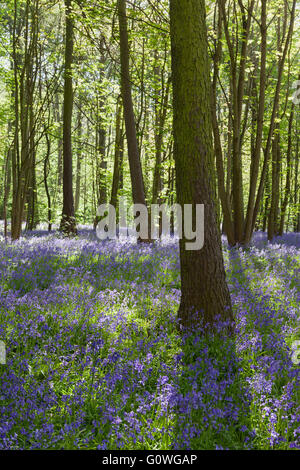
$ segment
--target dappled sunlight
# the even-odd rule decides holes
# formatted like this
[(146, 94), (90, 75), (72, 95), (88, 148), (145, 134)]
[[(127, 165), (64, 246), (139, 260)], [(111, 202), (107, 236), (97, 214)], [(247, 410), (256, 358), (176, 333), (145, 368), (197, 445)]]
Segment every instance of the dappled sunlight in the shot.
[[(281, 245), (281, 249), (253, 247), (249, 250), (230, 250), (224, 245), (224, 256), (236, 321), (236, 336), (228, 338), (225, 327), (221, 322), (214, 332), (199, 330), (183, 337), (178, 335), (177, 314), (180, 296), (179, 259), (177, 243), (158, 243), (150, 245), (98, 241), (90, 231), (85, 230), (75, 239), (58, 238), (54, 235), (23, 238), (15, 243), (1, 244), (1, 281), (0, 334), (6, 340), (8, 361), (1, 375), (1, 418), (0, 431), (2, 448), (70, 448), (129, 449), (291, 448), (299, 446), (299, 401), (297, 397), (299, 382), (299, 369), (291, 361), (290, 349), (292, 340), (296, 338), (299, 314), (298, 289), (293, 283), (299, 267), (299, 248)], [(290, 284), (286, 285), (286, 278), (291, 272)]]

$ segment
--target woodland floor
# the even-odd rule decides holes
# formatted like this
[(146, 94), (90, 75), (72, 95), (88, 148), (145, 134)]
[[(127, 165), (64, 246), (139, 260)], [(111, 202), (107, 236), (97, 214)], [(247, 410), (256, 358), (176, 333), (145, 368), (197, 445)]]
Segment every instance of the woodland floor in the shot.
[(90, 229), (82, 228), (77, 239), (68, 240), (39, 231), (28, 234), (13, 244), (0, 240), (0, 339), (5, 342), (7, 350), (7, 365), (0, 365), (0, 449), (236, 449), (279, 449), (300, 448), (300, 367), (294, 364), (291, 358), (293, 342), (300, 339), (300, 234), (290, 234), (267, 244), (265, 234), (257, 233), (249, 250), (229, 250), (224, 242), (224, 253), (228, 282), (232, 296), (236, 322), (235, 339), (226, 337), (224, 326), (220, 323), (214, 334), (204, 331), (179, 337), (176, 326), (176, 314), (180, 297), (179, 256), (176, 242), (170, 241), (144, 246), (128, 242), (99, 242)]

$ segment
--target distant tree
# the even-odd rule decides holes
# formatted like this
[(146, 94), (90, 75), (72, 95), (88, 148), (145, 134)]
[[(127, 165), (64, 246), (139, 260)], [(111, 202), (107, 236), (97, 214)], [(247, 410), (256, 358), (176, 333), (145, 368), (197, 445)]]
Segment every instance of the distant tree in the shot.
[(120, 38), (121, 79), (121, 91), (123, 103), (124, 114), (128, 151), (128, 155), (131, 179), (133, 202), (136, 204), (141, 204), (146, 205), (145, 194), (141, 162), (136, 129), (136, 125), (133, 106), (130, 75), (129, 62), (129, 48), (126, 9), (126, 0), (118, 0), (118, 11)]
[(37, 56), (37, 50), (39, 19), (39, 0), (31, 2), (27, 1), (20, 5), (14, 0), (14, 13), (12, 25), (12, 57), (14, 76), (13, 97), (14, 95), (14, 142), (11, 156), (12, 166), (12, 184), (13, 182), (11, 229), (11, 233), (12, 239), (16, 240), (20, 237), (22, 229), (22, 222), (24, 218), (25, 206), (28, 195), (28, 190), (32, 185), (30, 182), (30, 177), (33, 173), (34, 157), (36, 146), (35, 142), (36, 122), (34, 111), (35, 92), (38, 69)]
[(123, 126), (122, 117), (122, 106), (120, 96), (117, 101), (116, 112), (116, 121), (115, 125), (116, 131), (115, 143), (114, 164), (112, 184), (110, 202), (111, 205), (117, 208), (118, 194), (120, 188), (120, 184), (122, 167), (122, 163), (121, 158), (122, 160), (123, 144), (123, 139), (122, 124)]
[(72, 0), (65, 0), (65, 59), (64, 82), (63, 126), (63, 206), (62, 217), (60, 226), (60, 230), (67, 235), (74, 235), (77, 233), (74, 207), (73, 186), (72, 165), (72, 120), (73, 98), (72, 72), (74, 39), (73, 36), (73, 29), (74, 27), (72, 13)]

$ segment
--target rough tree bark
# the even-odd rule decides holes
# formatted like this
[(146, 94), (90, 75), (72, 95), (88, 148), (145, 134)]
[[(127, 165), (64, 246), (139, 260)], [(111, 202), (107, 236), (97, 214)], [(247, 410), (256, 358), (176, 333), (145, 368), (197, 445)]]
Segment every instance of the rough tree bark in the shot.
[(216, 222), (214, 157), (212, 139), (210, 69), (207, 47), (207, 36), (205, 18), (205, 0), (170, 0), (173, 96), (174, 120), (173, 127), (176, 176), (177, 202), (182, 206), (186, 204), (205, 204), (205, 242), (202, 250), (190, 251), (185, 249), (186, 239), (180, 240), (181, 280), (181, 302), (178, 314), (184, 327), (195, 327), (194, 312), (198, 312), (205, 324), (213, 325), (219, 315), (225, 320), (233, 321), (230, 295), (226, 282), (219, 229)]

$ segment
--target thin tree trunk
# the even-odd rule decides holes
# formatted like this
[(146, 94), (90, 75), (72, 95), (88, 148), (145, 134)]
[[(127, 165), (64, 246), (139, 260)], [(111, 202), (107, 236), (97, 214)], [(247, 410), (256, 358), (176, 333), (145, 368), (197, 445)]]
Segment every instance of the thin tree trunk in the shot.
[(73, 55), (73, 21), (71, 9), (72, 4), (72, 0), (65, 0), (65, 9), (66, 13), (65, 26), (65, 31), (66, 35), (65, 42), (65, 61), (64, 84), (63, 126), (63, 204), (62, 217), (60, 226), (60, 230), (67, 235), (76, 235), (77, 232), (74, 209), (72, 165), (72, 121), (73, 99), (72, 73)]
[(153, 180), (152, 195), (152, 204), (157, 204), (160, 192), (162, 189), (162, 179), (161, 175), (162, 151), (163, 139), (165, 123), (167, 115), (167, 110), (169, 97), (169, 93), (171, 78), (169, 78), (167, 83), (166, 88), (163, 92), (163, 102), (160, 108), (156, 102), (156, 113), (155, 140), (155, 163)]
[(81, 143), (82, 135), (82, 114), (80, 108), (78, 111), (78, 118), (77, 139), (78, 140), (77, 147), (77, 155), (76, 176), (75, 201), (75, 214), (77, 214), (79, 208), (80, 198), (81, 173), (82, 148), (82, 141)]
[(279, 182), (280, 160), (280, 141), (279, 130), (278, 126), (275, 130), (275, 135), (272, 146), (272, 181), (271, 202), (269, 215), (268, 226), (268, 240), (272, 240), (277, 231), (277, 220), (278, 210), (279, 188)]
[(29, 171), (29, 181), (27, 197), (27, 216), (26, 229), (32, 231), (37, 227), (39, 221), (38, 210), (37, 192), (36, 179), (36, 159), (35, 136), (34, 122), (33, 105), (30, 109), (29, 128), (29, 151), (31, 159), (31, 163)]
[(255, 142), (251, 157), (250, 178), (249, 194), (244, 236), (244, 244), (248, 244), (250, 241), (252, 233), (253, 216), (254, 210), (256, 189), (259, 170), (262, 142), (265, 105), (266, 74), (266, 63), (267, 41), (267, 27), (266, 22), (267, 18), (267, 14), (266, 10), (267, 6), (267, 0), (261, 0), (261, 21), (260, 25), (261, 35), (261, 40), (260, 79), (260, 85), (259, 100), (257, 118), (257, 124)]
[(115, 145), (114, 162), (113, 177), (110, 204), (116, 208), (117, 208), (118, 199), (118, 195), (120, 184), (120, 157), (122, 149), (121, 150), (122, 138), (122, 123), (121, 125), (122, 117), (122, 106), (119, 98), (117, 102), (116, 119), (116, 126)]
[(146, 205), (144, 184), (136, 131), (136, 127), (133, 107), (129, 65), (129, 50), (127, 24), (126, 9), (126, 4), (125, 0), (118, 0), (118, 12), (120, 36), (120, 47), (121, 69), (121, 87), (123, 103), (127, 142), (129, 163), (132, 187), (133, 204), (139, 204)]
[[(13, 36), (12, 51), (14, 75), (14, 98), (15, 126), (14, 145), (12, 156), (13, 193), (12, 204), (11, 231), (11, 239), (15, 240), (19, 238), (21, 234), (26, 199), (28, 192), (29, 177), (32, 164), (33, 147), (32, 142), (34, 130), (34, 126), (32, 126), (32, 113), (34, 102), (34, 93), (37, 74), (37, 66), (34, 67), (37, 56), (38, 16), (38, 0), (31, 5), (28, 1), (23, 8), (18, 6), (15, 0), (14, 5)], [(18, 15), (22, 15), (22, 20), (21, 22)]]
[(298, 177), (299, 179), (299, 137), (297, 132), (298, 130), (298, 126), (296, 126), (296, 145), (295, 166), (295, 171), (294, 190), (293, 199), (295, 210), (295, 214), (293, 228), (294, 226), (294, 232), (300, 232), (300, 199), (299, 182)]
[(291, 185), (291, 168), (292, 146), (292, 132), (293, 128), (294, 110), (294, 103), (292, 103), (290, 117), (289, 116), (288, 135), (288, 140), (287, 157), (286, 166), (287, 164), (286, 173), (286, 182), (283, 202), (282, 203), (280, 221), (279, 232), (280, 237), (283, 235), (286, 212), (290, 195)]
[(232, 220), (232, 209), (230, 204), (229, 195), (226, 191), (225, 186), (225, 178), (223, 162), (223, 154), (218, 123), (217, 116), (217, 103), (216, 98), (217, 86), (217, 82), (219, 70), (219, 63), (221, 56), (221, 37), (222, 27), (221, 16), (219, 13), (218, 22), (218, 27), (216, 47), (214, 57), (214, 70), (212, 86), (212, 123), (214, 139), (214, 147), (216, 159), (216, 163), (218, 187), (218, 191), (221, 202), (224, 219), (224, 229), (230, 246), (235, 246), (235, 239), (234, 228)]
[(222, 20), (224, 25), (225, 36), (228, 48), (230, 59), (230, 64), (232, 87), (232, 110), (233, 116), (232, 123), (233, 125), (232, 130), (233, 134), (232, 143), (232, 184), (233, 206), (234, 218), (233, 222), (234, 230), (235, 242), (240, 244), (243, 240), (244, 219), (243, 196), (242, 159), (241, 152), (241, 131), (242, 109), (244, 95), (245, 81), (245, 73), (247, 61), (247, 49), (253, 10), (255, 1), (251, 0), (246, 15), (246, 10), (241, 0), (237, 0), (241, 11), (242, 23), (241, 42), (240, 59), (238, 68), (237, 66), (237, 60), (232, 40), (230, 34), (225, 7), (225, 0), (219, 0), (219, 5), (222, 16)]
[(52, 215), (51, 198), (49, 190), (48, 181), (49, 163), (51, 148), (51, 144), (49, 136), (47, 131), (45, 127), (45, 134), (47, 146), (47, 150), (44, 162), (44, 182), (45, 190), (47, 198), (48, 221), (48, 231), (51, 232), (52, 226)]
[(290, 22), (288, 31), (283, 50), (280, 53), (280, 57), (278, 65), (278, 71), (276, 87), (273, 105), (272, 113), (266, 145), (264, 151), (264, 159), (263, 166), (261, 174), (259, 186), (257, 192), (254, 209), (253, 211), (251, 232), (253, 231), (256, 219), (259, 211), (260, 203), (262, 197), (266, 176), (267, 169), (269, 161), (269, 156), (272, 144), (272, 140), (274, 132), (280, 97), (280, 93), (282, 77), (285, 61), (291, 39), (292, 39), (295, 15), (296, 4), (296, 0), (294, 0), (292, 5), (291, 12)]

